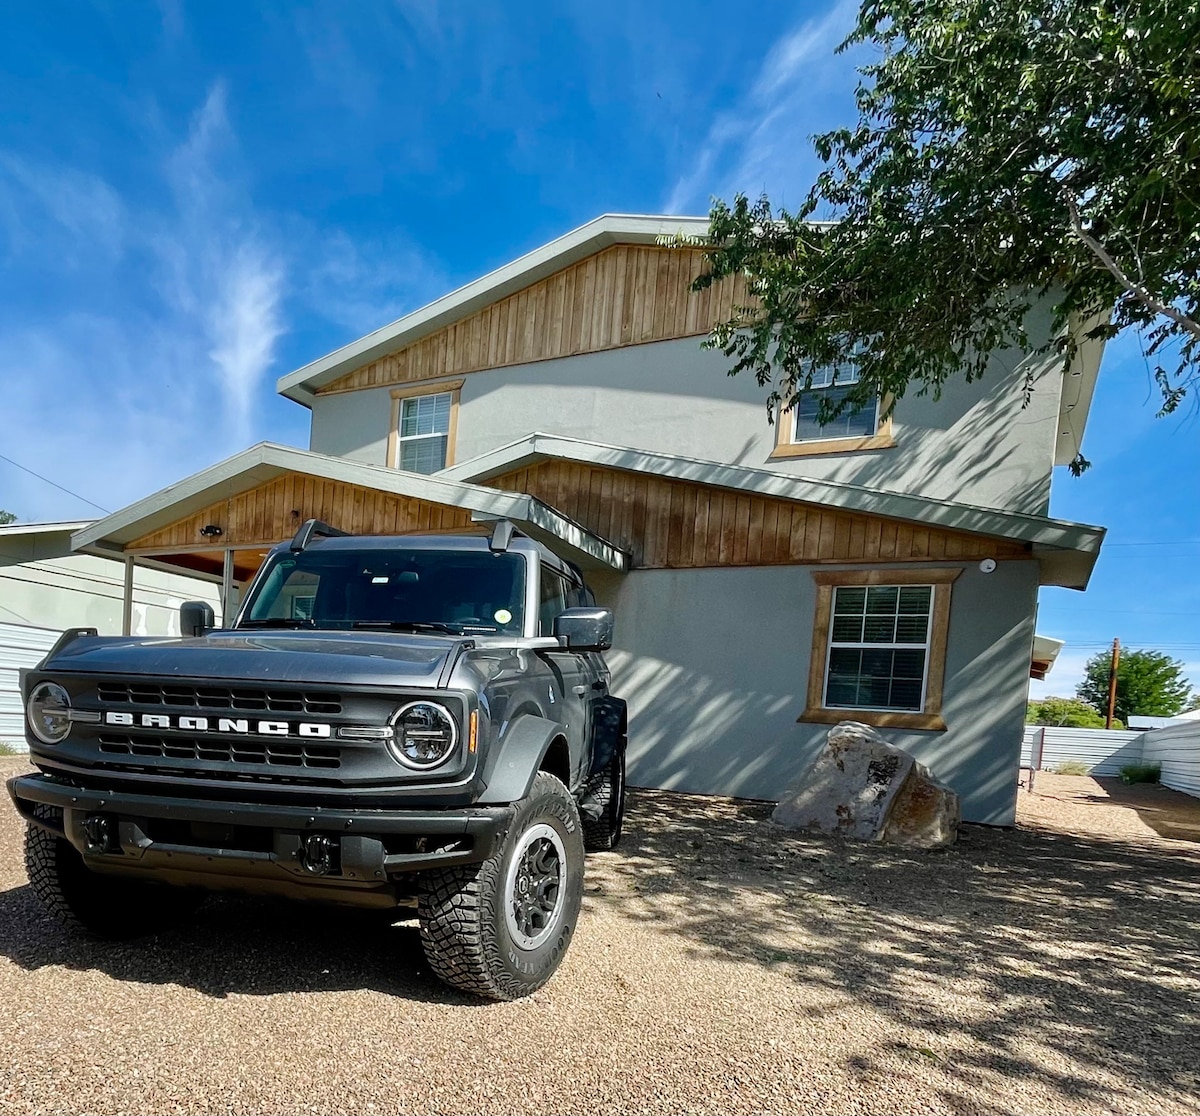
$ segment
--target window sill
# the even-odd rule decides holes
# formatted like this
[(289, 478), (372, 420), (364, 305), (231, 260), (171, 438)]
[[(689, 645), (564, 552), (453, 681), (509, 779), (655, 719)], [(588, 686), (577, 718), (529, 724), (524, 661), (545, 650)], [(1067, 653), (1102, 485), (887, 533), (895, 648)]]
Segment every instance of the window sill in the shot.
[(876, 727), (909, 729), (931, 731), (947, 731), (947, 725), (939, 714), (892, 712), (870, 710), (813, 708), (809, 706), (797, 719), (798, 723), (836, 724), (845, 721), (856, 721)]
[(795, 443), (778, 443), (768, 459), (855, 452), (893, 448), (896, 443), (890, 434), (882, 433), (868, 437), (827, 439)]

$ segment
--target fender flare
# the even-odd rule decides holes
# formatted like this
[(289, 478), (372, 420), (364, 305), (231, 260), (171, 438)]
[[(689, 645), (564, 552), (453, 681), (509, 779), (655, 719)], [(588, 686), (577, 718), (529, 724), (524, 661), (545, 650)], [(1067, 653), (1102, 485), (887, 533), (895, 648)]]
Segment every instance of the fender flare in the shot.
[(504, 734), (492, 747), (484, 768), (483, 777), (486, 786), (477, 801), (481, 805), (505, 804), (515, 802), (527, 796), (544, 757), (554, 739), (564, 734), (560, 723), (527, 712), (519, 715), (510, 722)]

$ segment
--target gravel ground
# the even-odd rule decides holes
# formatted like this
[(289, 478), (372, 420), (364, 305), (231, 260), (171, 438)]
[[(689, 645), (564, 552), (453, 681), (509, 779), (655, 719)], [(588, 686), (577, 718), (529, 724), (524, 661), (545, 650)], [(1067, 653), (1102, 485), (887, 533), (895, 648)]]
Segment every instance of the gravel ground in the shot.
[[(551, 985), (530, 1000), (502, 1005), (476, 1003), (444, 989), (427, 973), (412, 925), (382, 926), (377, 918), (232, 898), (213, 899), (189, 929), (127, 946), (75, 940), (44, 917), (26, 884), (20, 858), (20, 823), (5, 802), (0, 809), (0, 998), (8, 1046), (0, 1068), (0, 1112), (159, 1113), (441, 1112), (773, 1112), (982, 1114), (1200, 1113), (1200, 844), (1159, 836), (1162, 810), (1196, 824), (1200, 803), (1151, 787), (1146, 803), (1128, 802), (1091, 779), (1040, 775), (1036, 794), (1021, 794), (1021, 823), (1013, 832), (967, 827), (958, 846), (944, 853), (918, 854), (771, 833), (761, 804), (637, 791), (622, 850), (590, 859), (585, 912), (566, 963)], [(0, 775), (23, 769), (23, 760), (5, 759)]]

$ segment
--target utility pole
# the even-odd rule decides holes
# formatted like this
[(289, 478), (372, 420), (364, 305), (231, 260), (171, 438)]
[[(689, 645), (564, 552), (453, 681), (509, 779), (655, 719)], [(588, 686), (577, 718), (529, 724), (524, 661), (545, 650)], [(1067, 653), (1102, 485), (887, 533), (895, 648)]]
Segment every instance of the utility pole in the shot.
[(1106, 729), (1112, 729), (1116, 696), (1117, 676), (1120, 654), (1120, 647), (1119, 638), (1114, 638), (1112, 650), (1109, 680)]

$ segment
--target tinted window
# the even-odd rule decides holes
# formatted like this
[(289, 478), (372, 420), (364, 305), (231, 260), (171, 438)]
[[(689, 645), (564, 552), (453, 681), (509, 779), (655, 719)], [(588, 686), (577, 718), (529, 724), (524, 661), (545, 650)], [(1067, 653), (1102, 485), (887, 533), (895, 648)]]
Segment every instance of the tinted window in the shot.
[(444, 624), (470, 632), (521, 632), (524, 608), (524, 560), (519, 554), (429, 550), (323, 550), (317, 547), (276, 558), (249, 605), (246, 624), (294, 623), (325, 628), (349, 628), (357, 624)]
[(540, 591), (539, 636), (553, 636), (553, 621), (568, 607), (567, 600), (568, 584), (564, 577), (552, 568), (544, 564), (541, 567)]

